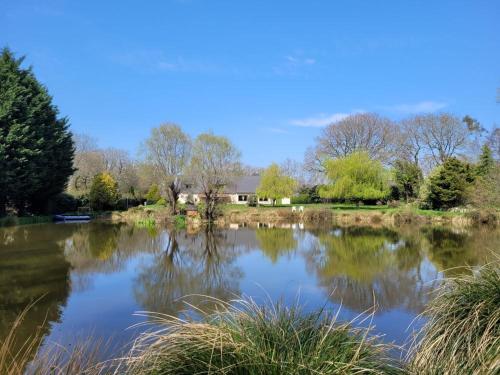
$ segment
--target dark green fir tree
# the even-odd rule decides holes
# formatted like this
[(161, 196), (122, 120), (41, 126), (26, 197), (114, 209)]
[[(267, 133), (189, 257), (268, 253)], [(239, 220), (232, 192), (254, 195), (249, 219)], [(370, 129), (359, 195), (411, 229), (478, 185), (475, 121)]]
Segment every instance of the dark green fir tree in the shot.
[(64, 191), (69, 177), (73, 172), (73, 164), (74, 148), (72, 136), (68, 129), (68, 118), (59, 117), (57, 107), (52, 104), (52, 99), (47, 90), (36, 78), (31, 68), (22, 68), (23, 58), (16, 58), (10, 50), (6, 48), (0, 52), (0, 215), (5, 213), (6, 206), (14, 208), (21, 214), (27, 211), (34, 212), (43, 212), (50, 198)]

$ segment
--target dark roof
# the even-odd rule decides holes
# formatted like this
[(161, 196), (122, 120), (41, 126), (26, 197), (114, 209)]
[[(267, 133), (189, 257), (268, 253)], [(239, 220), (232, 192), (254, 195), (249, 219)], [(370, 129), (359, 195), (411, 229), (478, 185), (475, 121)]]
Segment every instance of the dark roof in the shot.
[(255, 194), (257, 188), (260, 183), (260, 176), (243, 176), (236, 179), (234, 183), (226, 187), (224, 193), (246, 193)]
[[(245, 176), (237, 177), (232, 184), (230, 184), (224, 189), (224, 193), (229, 194), (243, 193), (244, 194), (255, 194), (257, 188), (260, 183), (260, 176), (256, 175), (251, 176)], [(181, 192), (191, 194), (199, 193), (199, 189), (194, 182), (183, 181), (181, 188)]]

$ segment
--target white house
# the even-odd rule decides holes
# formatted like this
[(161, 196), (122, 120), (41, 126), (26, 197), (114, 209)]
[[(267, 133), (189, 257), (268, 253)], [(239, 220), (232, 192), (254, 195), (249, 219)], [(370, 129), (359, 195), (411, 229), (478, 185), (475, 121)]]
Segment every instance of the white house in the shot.
[[(226, 187), (221, 197), (227, 201), (227, 203), (244, 205), (248, 203), (250, 196), (257, 195), (256, 190), (260, 183), (260, 176), (243, 176), (237, 178), (234, 182)], [(179, 203), (186, 203), (189, 199), (190, 195), (194, 203), (196, 204), (200, 202), (203, 196), (203, 194), (196, 188), (195, 184), (189, 183), (183, 183), (179, 199)], [(258, 197), (259, 204), (266, 205), (271, 205), (272, 201), (266, 197)], [(278, 201), (279, 204), (291, 204), (291, 199), (288, 197)]]

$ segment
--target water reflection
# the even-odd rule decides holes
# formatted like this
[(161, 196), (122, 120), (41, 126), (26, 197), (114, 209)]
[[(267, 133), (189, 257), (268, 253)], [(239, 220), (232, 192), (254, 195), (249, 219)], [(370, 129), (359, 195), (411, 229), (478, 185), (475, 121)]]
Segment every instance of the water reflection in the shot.
[(239, 226), (228, 229), (203, 229), (194, 233), (163, 228), (155, 230), (105, 222), (94, 222), (86, 224), (48, 224), (0, 229), (0, 340), (5, 336), (17, 315), (31, 301), (44, 296), (22, 324), (21, 333), (26, 338), (41, 326), (42, 334), (54, 336), (55, 326), (61, 336), (71, 340), (71, 333), (78, 328), (119, 335), (128, 326), (137, 322), (132, 315), (137, 310), (159, 311), (175, 315), (186, 309), (183, 297), (190, 294), (189, 303), (211, 309), (204, 295), (227, 301), (241, 294), (253, 295), (256, 291), (254, 284), (259, 284), (276, 299), (284, 294), (294, 297), (300, 289), (302, 297), (314, 306), (321, 307), (327, 300), (332, 308), (341, 304), (353, 315), (377, 305), (376, 323), (393, 330), (389, 338), (400, 338), (411, 320), (421, 312), (443, 275), (452, 276), (469, 270), (463, 267), (484, 264), (500, 247), (499, 229), (485, 229), (461, 230), (439, 227), (374, 228), (370, 227), (305, 227), (291, 224), (288, 228), (254, 228)]
[(174, 231), (170, 231), (159, 248), (155, 253), (152, 261), (143, 265), (138, 269), (133, 288), (135, 298), (146, 310), (176, 314), (187, 307), (182, 297), (191, 296), (190, 303), (197, 305), (207, 300), (205, 296), (209, 296), (224, 300), (229, 300), (239, 294), (239, 281), (242, 276), (242, 271), (233, 264), (238, 254), (228, 241), (226, 232), (205, 230), (194, 235), (179, 234)]
[(4, 340), (9, 332), (16, 317), (32, 302), (38, 301), (35, 306), (28, 311), (24, 320), (18, 330), (20, 338), (13, 349), (14, 354), (21, 346), (26, 338), (33, 335), (38, 331), (41, 339), (48, 333), (52, 324), (60, 320), (62, 310), (70, 292), (69, 280), (70, 274), (70, 265), (64, 255), (64, 243), (66, 239), (71, 237), (76, 228), (67, 226), (54, 226), (48, 234), (44, 225), (35, 225), (28, 227), (12, 227), (0, 229), (0, 343)]

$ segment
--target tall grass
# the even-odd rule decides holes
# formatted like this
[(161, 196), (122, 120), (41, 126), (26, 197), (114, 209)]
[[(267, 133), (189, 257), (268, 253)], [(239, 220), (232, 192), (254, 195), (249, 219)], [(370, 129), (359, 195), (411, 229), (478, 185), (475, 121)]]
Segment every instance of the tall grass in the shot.
[(497, 261), (484, 266), (470, 275), (448, 280), (438, 292), (437, 296), (429, 305), (425, 313), (429, 317), (429, 321), (416, 339), (415, 345), (410, 353), (410, 369), (418, 374), (500, 374), (500, 262)]
[(38, 300), (28, 306), (18, 315), (6, 337), (0, 343), (0, 375), (65, 375), (82, 374), (95, 375), (103, 373), (107, 368), (107, 363), (100, 363), (98, 359), (99, 355), (105, 348), (100, 342), (93, 339), (91, 337), (74, 345), (73, 349), (69, 350), (59, 345), (55, 344), (42, 351), (43, 336), (42, 331), (42, 326), (27, 338), (24, 338), (22, 342), (18, 342), (18, 338), (17, 331), (28, 312), (37, 302)]
[(121, 363), (121, 370), (129, 374), (314, 374), (384, 374), (401, 373), (394, 362), (389, 359), (388, 352), (391, 347), (381, 343), (365, 329), (356, 329), (345, 323), (337, 323), (336, 317), (323, 312), (305, 313), (297, 307), (288, 308), (279, 303), (271, 306), (260, 306), (251, 300), (245, 299), (228, 304), (218, 301), (219, 307), (217, 312), (212, 314), (202, 313), (202, 321), (185, 321), (172, 316), (155, 313), (146, 314), (157, 328), (142, 335), (137, 339), (128, 358)]

